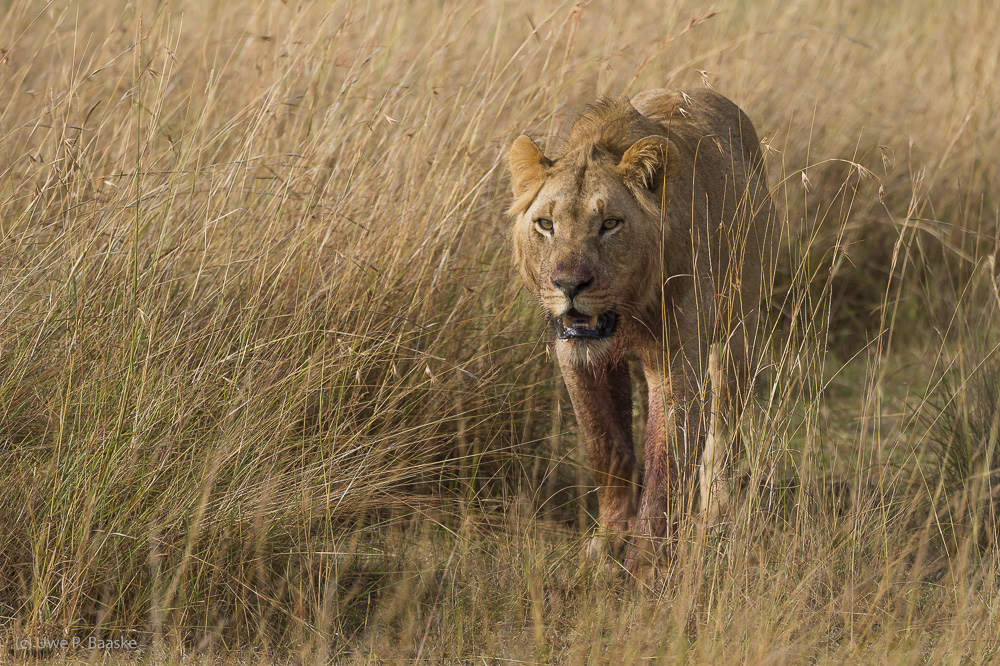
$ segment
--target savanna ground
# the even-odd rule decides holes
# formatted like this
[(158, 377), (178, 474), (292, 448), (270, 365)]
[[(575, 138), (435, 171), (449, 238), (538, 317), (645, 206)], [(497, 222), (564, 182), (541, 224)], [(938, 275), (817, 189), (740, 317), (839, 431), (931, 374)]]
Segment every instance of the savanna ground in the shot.
[[(920, 663), (984, 663), (1000, 658), (1000, 598), (996, 508), (1000, 390), (998, 269), (1000, 17), (991, 1), (886, 3), (767, 0), (728, 3), (404, 2), (89, 2), (5, 0), (0, 5), (0, 643), (2, 660), (452, 662)], [(615, 562), (585, 565), (580, 553), (596, 504), (573, 419), (536, 305), (520, 289), (507, 244), (505, 147), (524, 130), (551, 149), (584, 104), (597, 96), (679, 85), (711, 86), (740, 103), (759, 129), (780, 220), (781, 255), (769, 317), (773, 360), (742, 423), (748, 473), (721, 532), (685, 525), (663, 578), (633, 590)], [(21, 651), (19, 639), (135, 638), (141, 651)]]

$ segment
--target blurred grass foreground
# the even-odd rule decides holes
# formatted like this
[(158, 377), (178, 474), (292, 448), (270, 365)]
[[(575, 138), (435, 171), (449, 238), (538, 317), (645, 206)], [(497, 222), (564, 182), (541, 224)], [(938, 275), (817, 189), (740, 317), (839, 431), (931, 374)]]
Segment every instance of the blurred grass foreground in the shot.
[[(697, 2), (259, 2), (7, 0), (0, 7), (0, 648), (13, 659), (157, 661), (477, 662), (505, 657), (523, 662), (603, 663), (605, 659), (706, 663), (986, 663), (1000, 658), (997, 536), (1000, 405), (998, 290), (1000, 16), (992, 2), (745, 1), (715, 5)], [(708, 85), (740, 103), (759, 129), (781, 224), (781, 255), (771, 311), (773, 361), (742, 424), (748, 473), (721, 533), (683, 532), (668, 573), (648, 589), (629, 590), (616, 563), (586, 565), (580, 555), (597, 501), (538, 306), (520, 289), (507, 243), (505, 148), (523, 131), (554, 147), (580, 109), (598, 94), (633, 94), (652, 87)], [(138, 650), (23, 650), (20, 640), (135, 639)]]

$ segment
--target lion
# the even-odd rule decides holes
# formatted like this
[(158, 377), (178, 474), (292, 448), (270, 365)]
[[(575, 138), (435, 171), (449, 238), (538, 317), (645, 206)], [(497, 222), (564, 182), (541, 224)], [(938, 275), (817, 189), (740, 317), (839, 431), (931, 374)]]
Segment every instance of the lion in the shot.
[[(728, 496), (724, 475), (728, 453), (722, 429), (743, 410), (764, 344), (758, 338), (759, 305), (769, 295), (774, 253), (774, 215), (758, 138), (749, 118), (732, 101), (708, 89), (660, 89), (643, 92), (632, 99), (598, 99), (574, 123), (561, 154), (549, 159), (529, 136), (517, 137), (507, 153), (514, 201), (511, 205), (513, 255), (525, 284), (539, 302), (555, 334), (556, 354), (585, 446), (598, 495), (597, 531), (587, 547), (591, 557), (606, 552), (609, 536), (629, 541), (625, 565), (634, 573), (651, 561), (684, 507), (680, 490), (701, 456), (700, 499), (702, 515), (714, 522)], [(630, 363), (641, 368), (648, 394), (644, 474), (638, 470), (632, 430), (633, 404)]]

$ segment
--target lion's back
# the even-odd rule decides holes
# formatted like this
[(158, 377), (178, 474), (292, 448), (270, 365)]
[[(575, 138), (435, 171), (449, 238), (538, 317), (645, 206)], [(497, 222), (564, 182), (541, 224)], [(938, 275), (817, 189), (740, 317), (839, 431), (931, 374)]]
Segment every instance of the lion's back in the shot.
[[(708, 198), (704, 209), (708, 217), (700, 222), (712, 230), (719, 225), (738, 230), (720, 233), (707, 232), (719, 262), (713, 266), (718, 293), (729, 293), (738, 300), (720, 308), (720, 312), (730, 309), (733, 320), (742, 321), (743, 333), (751, 340), (755, 335), (756, 315), (749, 317), (745, 314), (770, 292), (770, 279), (776, 246), (774, 209), (768, 191), (763, 160), (756, 131), (746, 115), (734, 102), (709, 89), (655, 89), (640, 93), (632, 99), (632, 105), (644, 116), (662, 125), (682, 156), (681, 170), (695, 181), (677, 192), (704, 193)], [(689, 201), (676, 201), (675, 205), (688, 216), (696, 209)], [(742, 247), (730, 247), (733, 238), (742, 239)], [(736, 293), (729, 290), (731, 285), (741, 285)]]

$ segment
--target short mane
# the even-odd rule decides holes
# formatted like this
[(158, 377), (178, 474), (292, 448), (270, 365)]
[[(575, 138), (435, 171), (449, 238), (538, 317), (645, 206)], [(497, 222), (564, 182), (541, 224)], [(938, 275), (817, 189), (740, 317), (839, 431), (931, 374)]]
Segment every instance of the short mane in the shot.
[(567, 154), (583, 150), (597, 148), (620, 158), (636, 141), (651, 135), (663, 134), (664, 130), (662, 126), (643, 115), (633, 107), (628, 98), (623, 96), (619, 98), (602, 97), (587, 107), (573, 125), (563, 153)]

